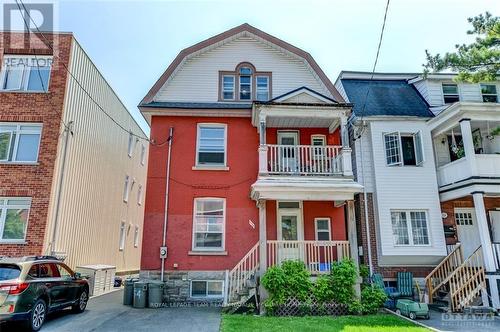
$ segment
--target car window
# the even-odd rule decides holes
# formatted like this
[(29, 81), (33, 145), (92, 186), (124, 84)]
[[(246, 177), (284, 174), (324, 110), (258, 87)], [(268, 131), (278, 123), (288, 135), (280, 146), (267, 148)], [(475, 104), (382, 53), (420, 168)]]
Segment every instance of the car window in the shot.
[(21, 268), (17, 265), (13, 264), (0, 264), (0, 281), (14, 279), (18, 278), (21, 272)]
[(55, 278), (60, 277), (60, 275), (58, 269), (56, 265), (52, 263), (45, 263), (39, 265), (39, 278)]
[(57, 267), (61, 277), (66, 278), (72, 278), (73, 274), (71, 270), (70, 270), (65, 266), (61, 264), (57, 264)]
[(28, 276), (32, 277), (33, 278), (38, 278), (39, 264), (33, 264), (28, 272)]

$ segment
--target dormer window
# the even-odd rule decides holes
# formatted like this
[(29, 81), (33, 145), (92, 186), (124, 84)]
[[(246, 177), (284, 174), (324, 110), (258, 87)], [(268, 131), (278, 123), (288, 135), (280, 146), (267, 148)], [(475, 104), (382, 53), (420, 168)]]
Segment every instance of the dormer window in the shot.
[(459, 101), (459, 97), (458, 88), (457, 84), (449, 83), (443, 83), (442, 86), (444, 101), (445, 104), (451, 104)]
[(271, 97), (271, 72), (257, 72), (253, 65), (245, 62), (238, 65), (233, 72), (219, 72), (220, 88), (220, 92), (219, 101), (251, 101), (253, 100), (268, 101)]
[(483, 102), (491, 102), (495, 103), (498, 102), (497, 92), (496, 87), (496, 85), (492, 84), (480, 84), (481, 92), (483, 100)]

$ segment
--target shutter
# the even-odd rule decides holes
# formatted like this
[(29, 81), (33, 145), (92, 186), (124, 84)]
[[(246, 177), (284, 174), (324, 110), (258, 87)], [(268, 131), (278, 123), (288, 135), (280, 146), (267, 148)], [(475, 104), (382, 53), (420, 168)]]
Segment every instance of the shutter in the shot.
[(417, 166), (421, 165), (424, 161), (423, 150), (421, 134), (421, 132), (419, 131), (414, 134), (415, 153), (416, 159), (416, 164)]

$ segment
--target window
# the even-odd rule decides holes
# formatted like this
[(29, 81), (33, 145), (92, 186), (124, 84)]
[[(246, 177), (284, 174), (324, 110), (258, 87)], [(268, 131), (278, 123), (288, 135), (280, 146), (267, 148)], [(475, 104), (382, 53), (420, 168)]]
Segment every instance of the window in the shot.
[[(323, 135), (315, 135), (311, 136), (311, 145), (316, 146), (322, 147), (326, 145), (326, 137)], [(314, 156), (317, 157), (322, 157), (324, 154), (324, 148), (314, 148), (313, 151)]]
[(197, 155), (197, 165), (226, 166), (226, 125), (222, 124), (198, 124)]
[(256, 95), (256, 99), (259, 101), (268, 101), (269, 99), (269, 77), (267, 76), (257, 76), (256, 79), (256, 90), (257, 88)]
[(52, 63), (52, 57), (42, 56), (33, 57), (29, 56), (15, 56), (7, 55), (4, 59), (4, 64), (0, 76), (0, 90), (9, 91), (23, 91), (44, 92), (48, 92), (49, 81)]
[(235, 81), (235, 76), (233, 75), (223, 75), (223, 99), (226, 100), (234, 100), (235, 98), (234, 93), (235, 95), (235, 84), (234, 79)]
[(442, 86), (443, 95), (445, 104), (451, 104), (459, 101), (459, 97), (458, 88), (457, 84), (447, 83), (443, 83)]
[(24, 163), (22, 162), (29, 163), (37, 162), (41, 136), (42, 124), (20, 123), (0, 123), (0, 162)]
[(143, 197), (143, 189), (142, 185), (139, 185), (138, 188), (138, 198), (137, 196), (138, 205), (142, 205)]
[(129, 192), (129, 186), (130, 178), (127, 174), (125, 178), (125, 179), (123, 195), (123, 200), (124, 202), (128, 202)]
[(240, 71), (239, 72), (239, 99), (242, 100), (251, 100), (252, 96), (252, 88), (251, 90), (252, 82), (252, 69), (248, 67), (241, 67)]
[(498, 102), (496, 85), (492, 84), (480, 84), (481, 92), (483, 100), (483, 102), (494, 102), (494, 103)]
[(384, 134), (384, 139), (386, 155), (386, 162), (388, 166), (410, 166), (408, 165), (419, 166), (424, 162), (423, 155), (422, 141), (420, 132), (408, 134), (404, 134), (397, 132)]
[(223, 281), (215, 280), (217, 281), (191, 280), (191, 297), (200, 297), (219, 298), (223, 298)]
[(330, 223), (330, 219), (328, 218), (315, 218), (315, 224), (316, 240), (319, 241), (330, 241), (331, 239)]
[(135, 227), (134, 234), (134, 247), (137, 248), (139, 243), (139, 226), (136, 225)]
[(391, 211), (392, 231), (395, 245), (426, 245), (430, 244), (425, 211)]
[(472, 226), (473, 224), (473, 217), (471, 212), (468, 212), (463, 211), (459, 212), (455, 212), (455, 220), (457, 225), (467, 225)]
[(65, 266), (61, 264), (56, 264), (59, 273), (61, 277), (67, 279), (71, 279), (73, 276), (73, 274), (71, 270)]
[(142, 145), (141, 148), (141, 165), (145, 165), (146, 157), (146, 149), (145, 145)]
[(126, 232), (126, 226), (125, 222), (121, 222), (120, 227), (119, 247), (119, 250), (122, 251), (123, 251), (125, 246)]
[(198, 198), (194, 200), (194, 205), (193, 246), (193, 250), (224, 250), (225, 209), (225, 200), (218, 198)]
[(0, 198), (0, 233), (1, 235), (0, 242), (24, 242), (26, 233), (31, 202), (30, 198)]
[(44, 264), (39, 264), (39, 272), (38, 277), (41, 278), (59, 278), (60, 276), (59, 271), (56, 265), (57, 264), (50, 263), (46, 263)]

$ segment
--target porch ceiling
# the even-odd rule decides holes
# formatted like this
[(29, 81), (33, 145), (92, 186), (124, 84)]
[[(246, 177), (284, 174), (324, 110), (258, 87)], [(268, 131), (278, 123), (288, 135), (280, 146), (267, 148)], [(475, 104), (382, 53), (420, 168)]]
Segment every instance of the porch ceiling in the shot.
[(313, 179), (301, 177), (267, 177), (265, 178), (259, 178), (251, 187), (251, 198), (255, 200), (298, 200), (335, 201), (354, 200), (354, 194), (361, 192), (363, 187), (350, 178), (326, 178)]

